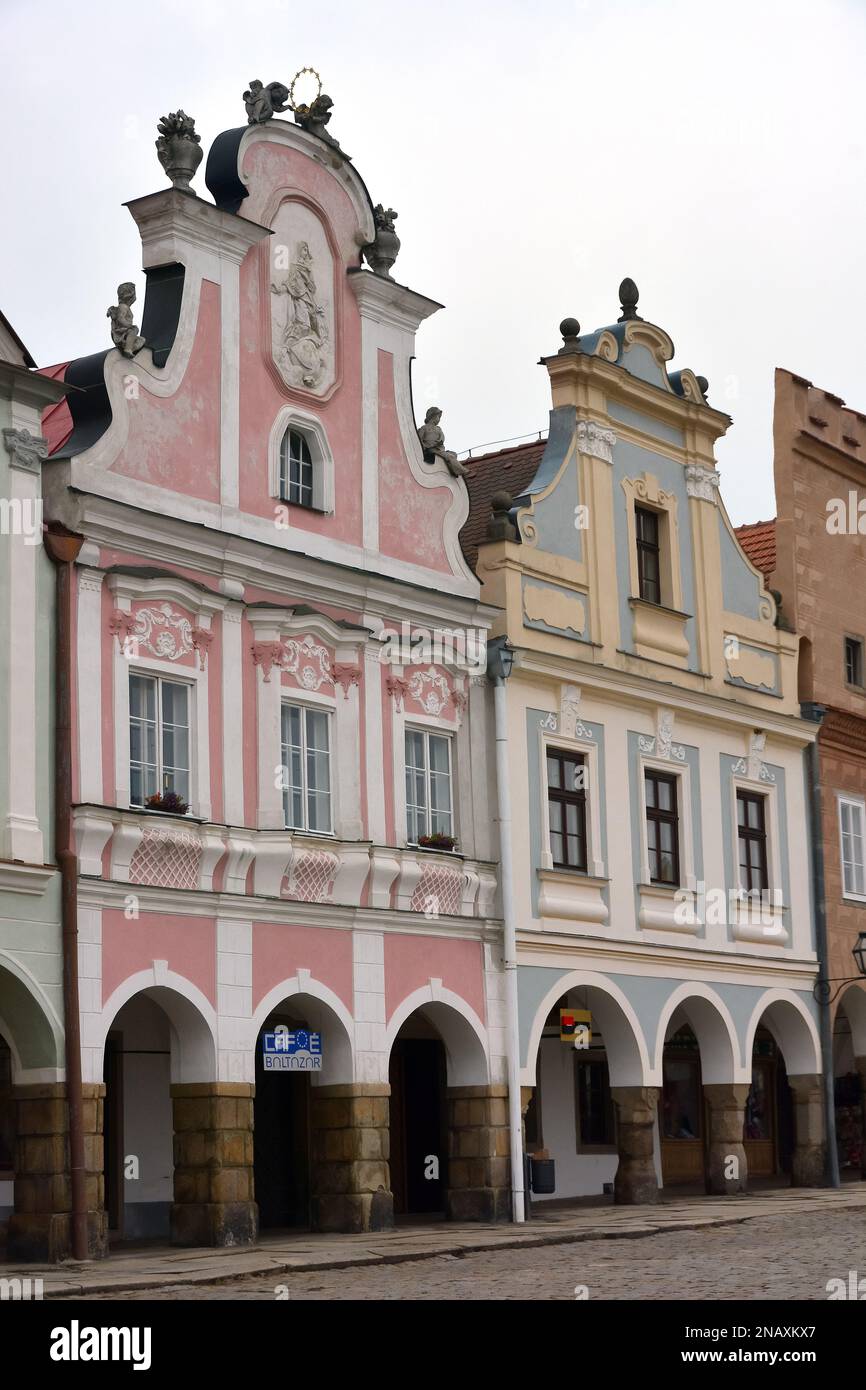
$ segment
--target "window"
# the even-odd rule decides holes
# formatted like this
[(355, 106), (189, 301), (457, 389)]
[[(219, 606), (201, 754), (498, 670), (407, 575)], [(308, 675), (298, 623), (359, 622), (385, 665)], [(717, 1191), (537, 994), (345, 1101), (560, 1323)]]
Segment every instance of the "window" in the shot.
[(612, 1147), (615, 1143), (613, 1103), (610, 1090), (607, 1059), (604, 1055), (588, 1056), (575, 1052), (575, 1104), (577, 1128), (577, 1148)]
[(13, 1095), (12, 1077), (11, 1052), (4, 1038), (0, 1034), (0, 1174), (9, 1175), (14, 1174), (15, 1131), (16, 1133), (15, 1112), (16, 1103)]
[(857, 638), (845, 637), (845, 678), (847, 684), (862, 688), (864, 683), (863, 676), (863, 641)]
[(325, 711), (284, 703), (281, 710), (282, 738), (283, 798), (286, 828), (329, 834), (332, 828), (329, 716)]
[(190, 793), (189, 711), (189, 686), (157, 677), (130, 674), (129, 697), (130, 719), (130, 805), (143, 807), (150, 796), (174, 792), (188, 804)]
[(661, 605), (661, 586), (659, 516), (656, 512), (640, 507), (635, 507), (635, 516), (639, 590), (640, 599), (657, 605)]
[(314, 506), (314, 469), (312, 456), (309, 444), (306, 438), (298, 429), (289, 428), (283, 436), (280, 448), (280, 499), (289, 503), (310, 508)]
[(866, 876), (864, 876), (864, 803), (839, 798), (841, 841), (841, 854), (844, 896), (859, 897), (866, 897)]
[(551, 856), (555, 867), (566, 867), (587, 871), (585, 761), (584, 756), (554, 749), (547, 749), (547, 764), (548, 807)]
[(420, 837), (435, 834), (452, 835), (450, 741), (448, 737), (418, 730), (406, 730), (405, 742), (407, 838), (410, 843), (417, 843)]
[(758, 794), (737, 790), (737, 808), (740, 884), (746, 892), (764, 891), (769, 888), (767, 864), (767, 841), (765, 823), (765, 798)]
[(680, 881), (677, 788), (677, 777), (647, 769), (645, 776), (647, 843), (650, 878), (653, 883), (678, 886)]

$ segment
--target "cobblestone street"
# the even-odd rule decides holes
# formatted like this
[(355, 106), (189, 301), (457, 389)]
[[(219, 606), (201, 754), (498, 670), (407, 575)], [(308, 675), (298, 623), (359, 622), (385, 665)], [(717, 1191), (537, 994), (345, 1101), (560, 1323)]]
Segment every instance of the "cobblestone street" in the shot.
[(729, 1226), (667, 1232), (635, 1238), (586, 1240), (526, 1249), (504, 1249), (462, 1256), (454, 1255), (369, 1267), (247, 1277), (219, 1285), (197, 1286), (178, 1284), (116, 1295), (91, 1295), (91, 1301), (111, 1299), (273, 1300), (280, 1297), (292, 1300), (575, 1300), (575, 1286), (585, 1285), (589, 1299), (716, 1300), (827, 1300), (827, 1280), (839, 1277), (847, 1282), (849, 1271), (858, 1271), (858, 1278), (866, 1278), (866, 1210), (858, 1209), (834, 1212), (782, 1213)]

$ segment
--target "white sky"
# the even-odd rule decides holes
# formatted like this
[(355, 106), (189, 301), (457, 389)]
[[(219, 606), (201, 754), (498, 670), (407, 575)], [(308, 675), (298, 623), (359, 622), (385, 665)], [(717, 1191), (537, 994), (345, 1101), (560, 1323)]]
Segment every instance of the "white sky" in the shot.
[[(40, 363), (47, 364), (109, 346), (107, 310), (119, 281), (133, 278), (143, 293), (138, 234), (123, 202), (167, 185), (154, 148), (157, 118), (179, 106), (194, 115), (205, 149), (220, 130), (246, 123), (241, 94), (251, 78), (287, 82), (305, 64), (317, 67), (335, 104), (331, 127), (378, 201), (397, 208), (402, 248), (394, 276), (447, 305), (419, 333), (414, 382), (418, 418), (429, 403), (441, 405), (448, 446), (459, 450), (546, 427), (550, 391), (538, 358), (559, 348), (558, 322), (575, 314), (585, 331), (616, 320), (618, 282), (630, 274), (641, 288), (640, 313), (672, 334), (676, 361), (710, 378), (710, 402), (735, 417), (718, 450), (725, 500), (736, 523), (773, 515), (771, 440), (773, 368), (783, 365), (866, 410), (862, 347), (866, 121), (862, 97), (866, 39), (866, 0), (536, 0), (439, 0), (438, 4), (277, 0), (150, 0), (134, 6), (105, 0), (0, 0), (4, 208), (0, 226), (0, 306)], [(203, 161), (193, 186), (206, 196)]]

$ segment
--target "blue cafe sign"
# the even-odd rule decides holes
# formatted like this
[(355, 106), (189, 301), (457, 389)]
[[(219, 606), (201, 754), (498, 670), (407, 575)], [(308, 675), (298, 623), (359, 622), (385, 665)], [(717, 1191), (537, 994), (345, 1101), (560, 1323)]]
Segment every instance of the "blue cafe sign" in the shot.
[(264, 1070), (301, 1071), (320, 1071), (322, 1067), (322, 1046), (320, 1033), (301, 1030), (283, 1029), (261, 1035)]

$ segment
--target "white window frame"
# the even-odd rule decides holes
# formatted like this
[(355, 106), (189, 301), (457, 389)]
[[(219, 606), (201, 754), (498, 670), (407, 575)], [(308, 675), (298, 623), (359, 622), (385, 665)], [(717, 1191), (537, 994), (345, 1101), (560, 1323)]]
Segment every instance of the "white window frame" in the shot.
[[(284, 747), (282, 732), (283, 710), (288, 707), (300, 709), (303, 715), (302, 776), (302, 791), (304, 826), (296, 826), (289, 824), (286, 808), (287, 788), (281, 786), (280, 793), (285, 828), (289, 833), (315, 836), (319, 838), (334, 839), (337, 816), (337, 798), (335, 794), (334, 755), (334, 734), (335, 730), (334, 709), (330, 701), (316, 701), (306, 698), (302, 700), (295, 698), (291, 687), (282, 686), (280, 693), (280, 767), (285, 770)], [(328, 790), (330, 813), (330, 826), (328, 830), (310, 829), (307, 823), (308, 819), (306, 759), (307, 742), (306, 717), (308, 713), (320, 713), (326, 716), (328, 735)]]
[[(552, 872), (598, 878), (606, 878), (606, 868), (601, 852), (601, 810), (598, 745), (593, 741), (565, 737), (559, 734), (541, 732), (539, 740), (542, 844), (541, 842), (541, 868)], [(588, 784), (585, 789), (587, 856), (587, 871), (554, 865), (550, 844), (550, 830), (547, 773), (547, 748), (573, 753), (584, 758)]]
[(423, 735), (425, 739), (425, 776), (427, 795), (427, 819), (428, 829), (424, 831), (425, 836), (435, 833), (429, 828), (431, 811), (429, 741), (430, 737), (442, 738), (446, 743), (448, 750), (448, 778), (450, 831), (441, 833), (448, 833), (457, 841), (454, 796), (455, 767), (454, 746), (456, 729), (445, 729), (437, 724), (433, 725), (425, 721), (408, 718), (403, 722), (402, 739), (403, 792), (403, 803), (405, 819), (405, 841), (408, 846), (417, 847), (418, 842), (409, 838), (408, 805), (406, 794), (406, 739), (411, 732)]
[[(312, 511), (330, 514), (334, 512), (334, 460), (325, 430), (319, 418), (288, 404), (280, 410), (272, 426), (269, 441), (269, 466), (271, 495), (282, 505), (297, 508), (301, 511)], [(301, 434), (308, 444), (313, 466), (313, 498), (310, 506), (290, 502), (281, 496), (282, 469), (281, 464), (283, 441), (290, 430)]]
[(147, 666), (129, 661), (126, 684), (127, 708), (126, 728), (127, 736), (126, 766), (128, 779), (129, 805), (132, 810), (147, 809), (146, 800), (140, 805), (131, 802), (132, 762), (130, 744), (132, 718), (129, 700), (129, 683), (132, 676), (144, 680), (155, 680), (157, 688), (156, 719), (157, 791), (162, 794), (161, 788), (163, 773), (163, 748), (162, 685), (167, 684), (182, 686), (187, 690), (188, 767), (187, 772), (189, 790), (186, 799), (189, 808), (186, 814), (195, 815), (195, 797), (197, 788), (195, 774), (195, 682), (178, 674), (177, 667), (172, 667), (171, 672), (151, 670)]
[(861, 861), (861, 877), (866, 891), (866, 842), (866, 800), (846, 794), (837, 794), (840, 860), (842, 887), (842, 895), (845, 900), (857, 902), (866, 902), (866, 892), (858, 893), (846, 889), (846, 884), (842, 814), (843, 805), (859, 812), (860, 819)]

